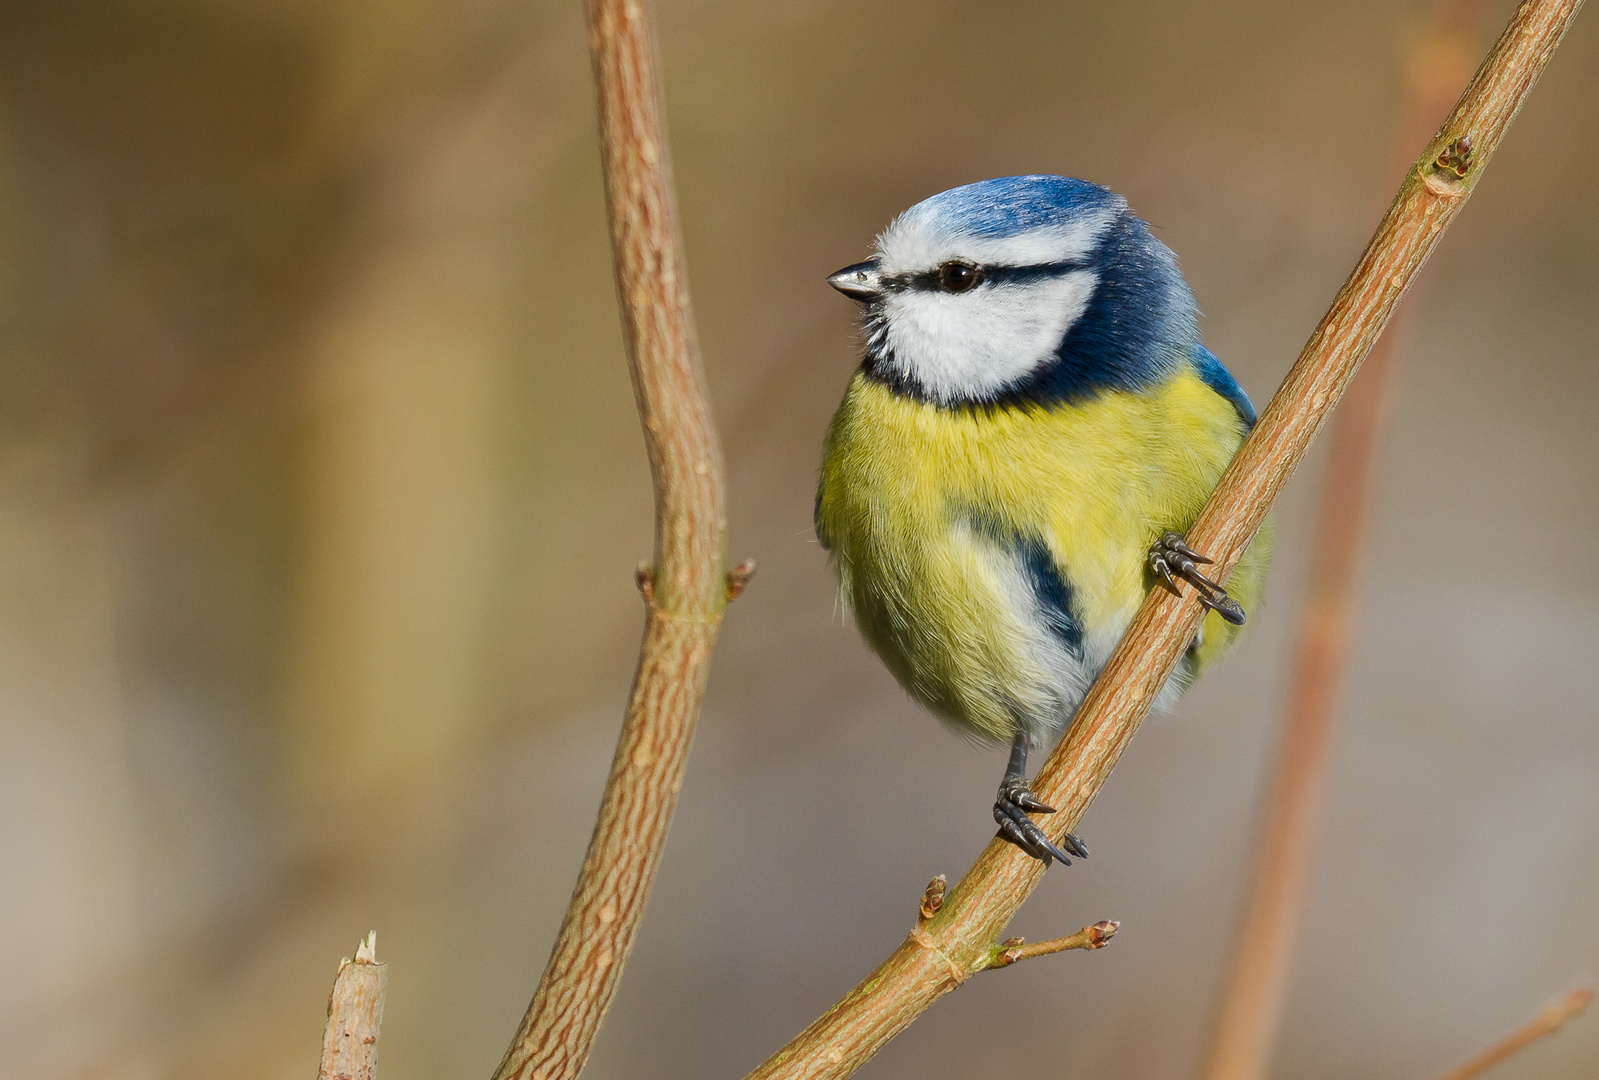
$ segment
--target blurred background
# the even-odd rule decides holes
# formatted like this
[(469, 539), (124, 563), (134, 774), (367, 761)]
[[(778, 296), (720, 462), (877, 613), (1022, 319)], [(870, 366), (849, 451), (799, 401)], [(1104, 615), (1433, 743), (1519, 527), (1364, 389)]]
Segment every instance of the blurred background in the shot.
[[(0, 1073), (8, 1077), (312, 1077), (334, 968), (370, 927), (391, 968), (381, 1067), (385, 1079), (489, 1076), (532, 994), (582, 856), (628, 687), (643, 617), (631, 570), (650, 550), (649, 484), (615, 317), (584, 33), (576, 0), (7, 0), (0, 8)], [(959, 874), (994, 831), (987, 809), (1004, 760), (949, 735), (905, 698), (841, 617), (809, 522), (822, 433), (858, 356), (852, 306), (823, 285), (903, 207), (949, 186), (995, 175), (1060, 171), (1116, 187), (1177, 252), (1206, 313), (1206, 338), (1260, 404), (1270, 395), (1367, 239), (1392, 189), (1394, 140), (1424, 1), (906, 4), (681, 0), (659, 10), (675, 167), (707, 374), (730, 465), (732, 557), (757, 559), (760, 574), (729, 614), (657, 895), (589, 1076), (741, 1076), (845, 991), (905, 934), (929, 877)], [(1408, 303), (1326, 821), (1274, 1076), (1424, 1077), (1475, 1051), (1599, 963), (1599, 139), (1599, 12), (1577, 24)], [(1282, 710), (1320, 460), (1314, 453), (1284, 499), (1268, 600), (1245, 650), (1142, 732), (1083, 826), (1093, 861), (1049, 875), (1014, 929), (1036, 939), (1119, 918), (1116, 944), (976, 979), (889, 1047), (862, 1076), (1186, 1077), (1198, 1067), (1246, 870), (1260, 780)], [(1590, 1078), (1599, 1060), (1599, 1020), (1589, 1016), (1502, 1068), (1503, 1077)], [(1511, 5), (1492, 0), (1471, 48), (1484, 52)]]

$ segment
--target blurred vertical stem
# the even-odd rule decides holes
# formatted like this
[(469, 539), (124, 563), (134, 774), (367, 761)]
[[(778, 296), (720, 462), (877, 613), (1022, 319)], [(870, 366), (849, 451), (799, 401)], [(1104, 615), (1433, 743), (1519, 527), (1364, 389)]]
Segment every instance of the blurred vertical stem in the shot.
[[(1204, 1080), (1259, 1080), (1265, 1073), (1280, 1020), (1297, 931), (1304, 908), (1340, 687), (1348, 657), (1352, 600), (1364, 536), (1373, 461), (1405, 309), (1401, 306), (1347, 391), (1331, 427), (1327, 468), (1322, 484), (1308, 588), (1291, 678), (1287, 714), (1260, 822), (1261, 838), (1252, 884), (1237, 933), (1204, 1072)], [(1471, 75), (1470, 32), (1482, 0), (1434, 0), (1427, 25), (1406, 59), (1406, 97), (1399, 131), (1396, 173), (1402, 173), (1415, 146), (1432, 134), (1456, 91)]]
[(655, 562), (639, 576), (649, 610), (640, 661), (594, 833), (555, 947), (522, 1024), (495, 1074), (497, 1080), (562, 1080), (580, 1072), (619, 980), (650, 892), (681, 782), (718, 627), (730, 591), (724, 568), (726, 529), (721, 451), (710, 417), (692, 322), (662, 112), (653, 21), (647, 0), (587, 0), (585, 11), (596, 87), (605, 189), (625, 341), (655, 487)]
[[(1524, 0), (1447, 121), (1412, 167), (1368, 247), (1187, 535), (1192, 546), (1216, 558), (1219, 573), (1230, 573), (1409, 285), (1473, 190), (1508, 126), (1544, 68), (1582, 0)], [(930, 921), (919, 927), (858, 986), (750, 1076), (836, 1080), (851, 1074), (938, 999), (987, 966), (1002, 930), (1045, 872), (1038, 862), (998, 839), (991, 842)], [(1035, 777), (1035, 792), (1059, 811), (1040, 823), (1055, 840), (1076, 826), (1172, 672), (1204, 613), (1192, 591), (1181, 598), (1153, 589), (1078, 711), (1072, 727)]]

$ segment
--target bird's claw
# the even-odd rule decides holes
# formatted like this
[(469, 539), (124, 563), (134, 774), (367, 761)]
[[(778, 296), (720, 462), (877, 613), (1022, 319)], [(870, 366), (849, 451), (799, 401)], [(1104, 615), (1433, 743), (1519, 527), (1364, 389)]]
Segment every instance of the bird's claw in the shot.
[(1245, 612), (1239, 604), (1227, 594), (1225, 588), (1202, 573), (1198, 568), (1200, 564), (1208, 564), (1213, 561), (1190, 548), (1179, 534), (1173, 531), (1165, 532), (1151, 549), (1148, 558), (1149, 565), (1164, 587), (1174, 595), (1182, 595), (1175, 578), (1180, 578), (1194, 586), (1202, 603), (1208, 608), (1215, 611), (1225, 620), (1235, 625), (1243, 625), (1246, 620)]
[(1035, 822), (1028, 817), (1028, 813), (1055, 813), (1054, 808), (1045, 805), (1031, 789), (1024, 776), (1008, 776), (1001, 784), (993, 808), (994, 817), (999, 826), (999, 836), (1048, 866), (1057, 859), (1065, 865), (1071, 865), (1071, 856), (1086, 858), (1089, 851), (1079, 838), (1069, 833), (1064, 836), (1060, 847), (1051, 842)]

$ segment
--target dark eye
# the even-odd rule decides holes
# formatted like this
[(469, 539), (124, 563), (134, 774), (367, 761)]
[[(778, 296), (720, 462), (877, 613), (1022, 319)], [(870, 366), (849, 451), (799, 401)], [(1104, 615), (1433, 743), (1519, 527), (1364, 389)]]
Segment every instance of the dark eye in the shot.
[(950, 293), (960, 293), (968, 291), (981, 282), (982, 274), (979, 268), (968, 263), (956, 261), (943, 263), (938, 272), (940, 289)]

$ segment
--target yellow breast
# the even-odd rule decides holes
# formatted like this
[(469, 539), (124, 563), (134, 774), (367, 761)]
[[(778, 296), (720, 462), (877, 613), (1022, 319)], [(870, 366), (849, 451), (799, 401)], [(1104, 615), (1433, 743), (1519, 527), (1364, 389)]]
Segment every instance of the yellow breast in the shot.
[[(829, 431), (817, 505), (817, 532), (832, 553), (844, 595), (866, 636), (911, 693), (947, 719), (989, 736), (1006, 737), (1019, 725), (1052, 729), (1064, 725), (1151, 585), (1144, 560), (1151, 543), (1166, 529), (1186, 530), (1242, 440), (1245, 429), (1233, 408), (1186, 367), (1163, 384), (1136, 393), (1106, 392), (1083, 404), (949, 409), (912, 400), (858, 374)], [(1021, 554), (1044, 550), (1070, 596), (1070, 612), (1082, 631), (1079, 644), (1041, 624), (1037, 580)], [(1227, 647), (1234, 629), (1212, 614), (1190, 666), (1196, 670)], [(1251, 608), (1264, 570), (1264, 543), (1260, 558), (1245, 557), (1231, 588)]]

